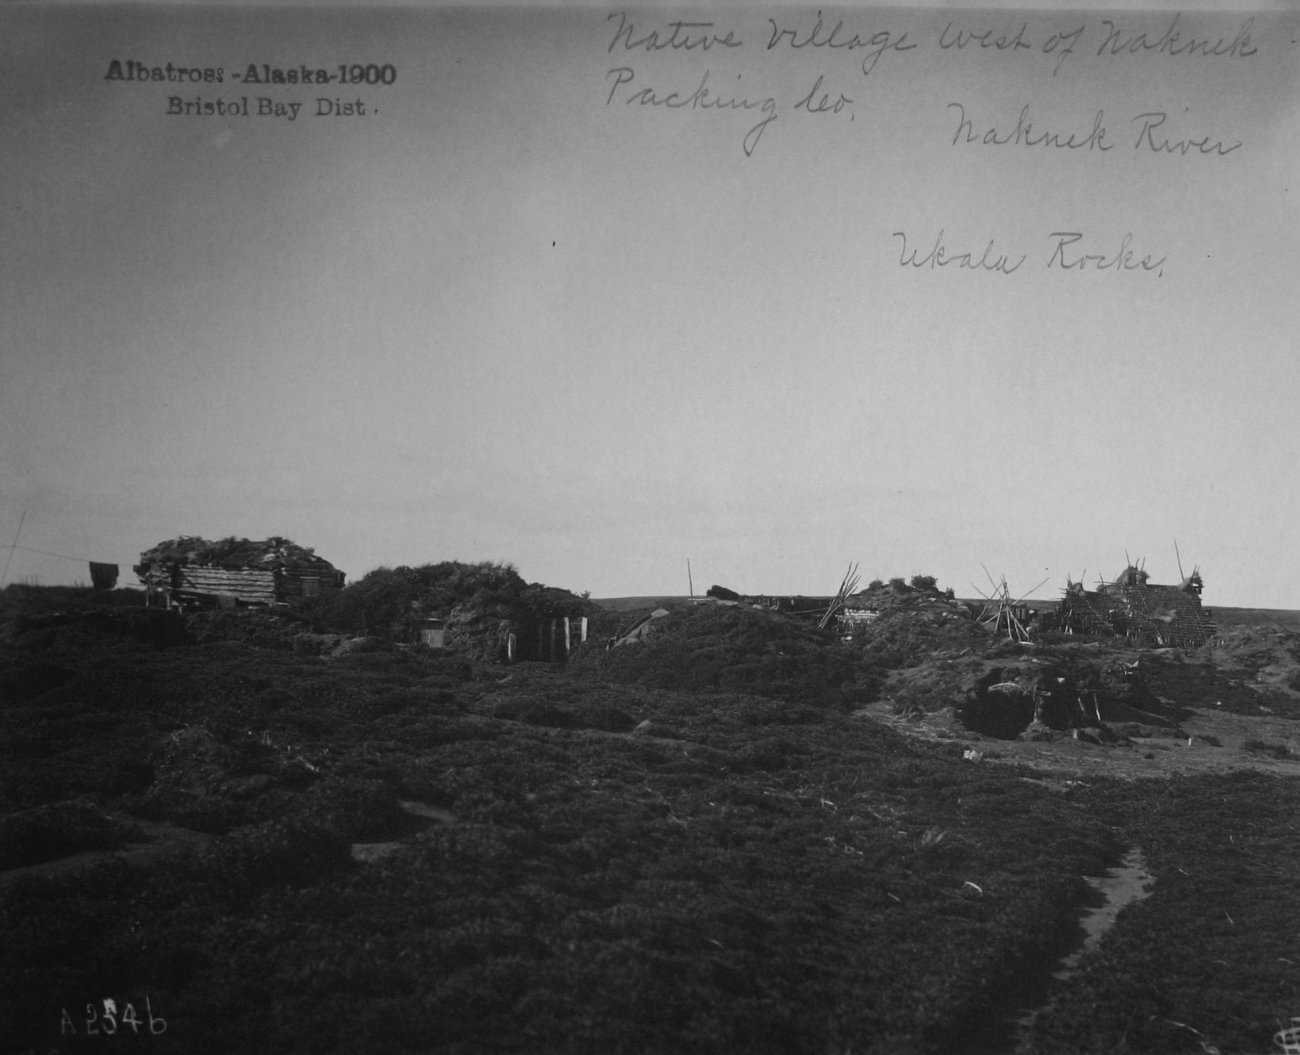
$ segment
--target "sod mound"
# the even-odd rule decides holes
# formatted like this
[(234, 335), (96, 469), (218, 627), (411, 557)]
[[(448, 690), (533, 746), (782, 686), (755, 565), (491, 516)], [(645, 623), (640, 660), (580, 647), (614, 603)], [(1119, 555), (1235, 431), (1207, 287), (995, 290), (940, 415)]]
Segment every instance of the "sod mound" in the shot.
[(949, 657), (971, 652), (982, 653), (1000, 641), (976, 625), (973, 611), (965, 604), (952, 598), (951, 591), (939, 592), (932, 577), (916, 576), (910, 586), (898, 578), (886, 583), (874, 582), (865, 590), (851, 597), (847, 603), (852, 643), (870, 665), (893, 671), (913, 666), (925, 659)]
[(1202, 649), (1200, 655), (1212, 665), (1217, 674), (1214, 704), (1230, 712), (1246, 714), (1273, 713), (1283, 717), (1300, 719), (1300, 635), (1279, 625), (1234, 626), (1223, 631)]
[(499, 660), (505, 657), (507, 636), (516, 633), (521, 652), (527, 659), (538, 629), (555, 619), (606, 615), (591, 602), (568, 591), (536, 583), (527, 583), (511, 564), (452, 562), (375, 569), (334, 595), (305, 602), (298, 610), (322, 632), (375, 636), (391, 642), (415, 643), (430, 620), (438, 620), (445, 630), (444, 647), (483, 659)]
[[(700, 604), (669, 608), (666, 615), (652, 621), (653, 631), (642, 638), (605, 651), (591, 650), (580, 656), (574, 667), (615, 682), (691, 692), (729, 691), (750, 693), (792, 702), (851, 708), (878, 698), (881, 676), (853, 650), (835, 637), (795, 618), (747, 606)], [(633, 627), (641, 620), (627, 620)]]

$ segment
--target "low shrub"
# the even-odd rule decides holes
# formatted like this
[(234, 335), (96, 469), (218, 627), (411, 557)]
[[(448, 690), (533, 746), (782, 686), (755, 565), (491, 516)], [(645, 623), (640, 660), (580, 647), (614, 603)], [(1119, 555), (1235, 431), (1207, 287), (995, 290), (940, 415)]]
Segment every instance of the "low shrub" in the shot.
[(116, 822), (87, 804), (79, 802), (65, 802), (0, 817), (0, 870), (22, 867), (59, 859), (89, 850), (114, 850), (125, 842), (144, 838), (138, 826)]
[(1242, 749), (1249, 752), (1268, 755), (1278, 759), (1283, 759), (1291, 757), (1292, 753), (1289, 747), (1283, 743), (1271, 742), (1256, 738), (1250, 738), (1242, 742)]
[(276, 887), (296, 888), (310, 885), (339, 872), (351, 870), (354, 866), (349, 840), (339, 833), (337, 823), (324, 824), (298, 819), (267, 822), (242, 829), (197, 850), (192, 860), (196, 879), (202, 876), (211, 893), (228, 904), (242, 905), (265, 890)]

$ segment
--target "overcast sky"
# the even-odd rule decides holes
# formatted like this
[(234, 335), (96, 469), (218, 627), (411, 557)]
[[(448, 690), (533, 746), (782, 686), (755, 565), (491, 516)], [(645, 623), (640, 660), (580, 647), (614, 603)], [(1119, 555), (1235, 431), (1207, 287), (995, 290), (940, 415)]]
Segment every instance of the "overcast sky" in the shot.
[[(928, 573), (965, 595), (1005, 572), (1013, 589), (1055, 597), (1068, 576), (1117, 575), (1127, 552), (1162, 582), (1199, 563), (1209, 604), (1300, 608), (1299, 520), (1299, 118), (1297, 14), (1027, 13), (822, 9), (821, 41), (872, 40), (872, 47), (790, 47), (815, 32), (817, 9), (669, 12), (659, 9), (321, 11), (0, 7), (0, 559), (26, 516), (7, 580), (85, 581), (83, 558), (128, 564), (162, 538), (288, 535), (357, 577), (372, 567), (453, 559), (513, 561), (525, 577), (601, 596), (686, 591), (688, 557), (697, 589), (832, 593), (850, 560), (869, 578)], [(285, 69), (392, 66), (393, 85), (247, 84), (249, 63)], [(108, 80), (114, 63), (222, 70), (220, 84)], [(709, 47), (651, 49), (679, 18), (712, 23)], [(360, 101), (365, 114), (320, 115)]]

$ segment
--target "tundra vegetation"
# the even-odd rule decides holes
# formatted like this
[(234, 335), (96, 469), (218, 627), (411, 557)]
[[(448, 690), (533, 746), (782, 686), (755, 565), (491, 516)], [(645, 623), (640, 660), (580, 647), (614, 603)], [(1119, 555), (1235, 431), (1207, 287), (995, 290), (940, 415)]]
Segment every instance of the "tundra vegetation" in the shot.
[[(945, 723), (988, 669), (1009, 670), (1022, 654), (965, 623), (910, 621), (901, 609), (855, 631), (853, 640), (738, 605), (675, 608), (644, 642), (608, 651), (602, 646), (649, 614), (590, 611), (591, 639), (567, 664), (502, 664), (478, 646), (494, 622), (573, 609), (574, 595), (526, 583), (509, 567), (445, 565), (374, 572), (329, 600), (283, 612), (145, 610), (138, 592), (12, 587), (0, 593), (0, 1039), (4, 1051), (348, 1052), (927, 1053), (995, 1050), (989, 1009), (1018, 987), (1048, 1002), (1030, 1037), (1033, 1052), (1263, 1052), (1300, 1007), (1299, 785), (1292, 772), (1290, 637), (1245, 629), (1186, 661), (1237, 673), (1218, 698), (1165, 702), (1168, 727), (1131, 724), (1123, 747), (1074, 739), (1021, 745)], [(1241, 723), (1267, 706), (1273, 722), (1215, 771), (1110, 772), (1106, 752), (1172, 756), (1189, 713), (1226, 706)], [(1049, 986), (1051, 963), (1070, 946), (1098, 875), (1138, 845), (1156, 882), (1151, 897), (1130, 906), (1065, 986)], [(410, 646), (419, 618), (455, 612), (466, 649), (440, 652)], [(1074, 643), (1050, 661), (1092, 691), (1081, 655), (1105, 657), (1109, 645)], [(941, 594), (927, 577), (872, 589)], [(128, 1003), (146, 1023), (145, 1003), (165, 1032), (119, 1021)], [(103, 1024), (106, 998), (120, 1017), (111, 1037)]]

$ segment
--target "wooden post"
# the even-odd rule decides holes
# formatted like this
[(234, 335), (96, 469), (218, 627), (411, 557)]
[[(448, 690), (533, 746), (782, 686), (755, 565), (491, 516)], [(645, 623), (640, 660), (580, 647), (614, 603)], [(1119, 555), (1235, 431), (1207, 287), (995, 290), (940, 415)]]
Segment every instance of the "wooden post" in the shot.
[(564, 617), (563, 621), (564, 629), (564, 655), (566, 659), (572, 650), (571, 625), (571, 621), (568, 617)]
[(588, 624), (588, 617), (584, 616), (580, 620), (580, 639), (581, 643), (585, 643), (587, 640)]
[(7, 580), (7, 575), (12, 558), (16, 549), (23, 525), (25, 521), (25, 508), (20, 517), (20, 521), (4, 567), (3, 573), (0, 577), (0, 587), (2, 587)]
[(515, 632), (509, 632), (507, 640), (507, 662), (513, 664), (515, 660), (517, 643)]

